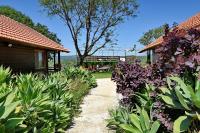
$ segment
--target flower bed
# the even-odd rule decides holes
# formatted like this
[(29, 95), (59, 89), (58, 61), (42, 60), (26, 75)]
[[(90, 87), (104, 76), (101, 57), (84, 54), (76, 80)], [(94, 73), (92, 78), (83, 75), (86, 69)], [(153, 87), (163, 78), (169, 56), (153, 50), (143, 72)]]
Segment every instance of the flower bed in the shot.
[[(33, 74), (29, 74), (11, 75), (11, 72), (9, 68), (6, 69), (0, 66), (0, 121), (0, 132), (31, 132), (64, 132), (65, 129), (70, 126), (74, 116), (77, 112), (80, 104), (84, 96), (89, 92), (90, 88), (96, 86), (96, 82), (92, 75), (86, 71), (77, 68), (73, 68), (65, 69), (64, 71), (52, 74), (47, 77), (42, 75), (38, 76)], [(78, 82), (79, 86), (74, 86)], [(84, 93), (79, 93), (82, 89)]]
[(119, 64), (113, 74), (113, 79), (117, 84), (117, 93), (120, 93), (123, 97), (120, 103), (123, 109), (119, 108), (110, 112), (111, 117), (108, 121), (108, 127), (117, 131), (134, 133), (139, 132), (143, 133), (144, 132), (152, 133), (161, 132), (172, 132), (176, 133), (181, 132), (199, 132), (200, 128), (198, 126), (200, 122), (199, 116), (200, 110), (199, 106), (200, 102), (199, 98), (200, 86), (199, 76), (200, 64), (200, 32), (194, 29), (186, 30), (182, 30), (175, 28), (173, 30), (167, 33), (164, 37), (164, 43), (155, 50), (158, 57), (155, 64), (143, 68), (138, 61), (132, 64), (124, 62)]

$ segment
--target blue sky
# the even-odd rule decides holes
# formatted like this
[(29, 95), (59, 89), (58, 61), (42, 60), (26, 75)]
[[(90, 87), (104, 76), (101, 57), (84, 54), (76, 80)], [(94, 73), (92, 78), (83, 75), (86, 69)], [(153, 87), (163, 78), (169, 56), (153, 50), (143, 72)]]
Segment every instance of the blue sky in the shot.
[[(174, 21), (179, 23), (194, 15), (200, 11), (200, 0), (137, 0), (140, 6), (136, 18), (127, 20), (125, 23), (118, 26), (116, 31), (118, 43), (121, 49), (125, 49), (133, 47), (133, 44), (137, 44), (137, 48), (138, 50), (144, 47), (138, 43), (138, 39), (142, 36), (142, 34), (150, 29), (157, 27), (165, 23), (172, 24)], [(0, 5), (8, 5), (22, 12), (33, 19), (34, 22), (38, 22), (43, 24), (49, 27), (50, 31), (55, 32), (62, 41), (62, 43), (65, 47), (70, 49), (71, 51), (70, 55), (74, 55), (75, 51), (71, 37), (69, 32), (66, 26), (62, 22), (59, 18), (55, 17), (48, 17), (45, 12), (43, 12), (37, 0), (0, 0)]]

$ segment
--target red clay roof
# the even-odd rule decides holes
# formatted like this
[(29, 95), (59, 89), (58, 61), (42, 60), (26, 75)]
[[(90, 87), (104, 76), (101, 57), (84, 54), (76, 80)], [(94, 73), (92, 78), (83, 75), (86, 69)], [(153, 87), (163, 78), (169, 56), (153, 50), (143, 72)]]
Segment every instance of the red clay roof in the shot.
[(41, 48), (45, 49), (61, 51), (65, 52), (69, 52), (69, 50), (64, 48), (64, 47), (48, 38), (34, 30), (25, 25), (18, 22), (12, 19), (2, 15), (0, 15), (0, 39), (3, 40), (14, 42), (28, 46), (39, 48)]
[[(178, 25), (177, 27), (181, 29), (189, 29), (191, 28), (200, 29), (200, 13), (196, 14), (195, 16), (193, 16), (187, 20)], [(154, 48), (159, 45), (163, 42), (163, 38), (162, 36), (158, 38), (158, 39), (151, 43), (146, 46), (145, 47), (144, 49), (139, 52), (141, 53), (147, 50)]]

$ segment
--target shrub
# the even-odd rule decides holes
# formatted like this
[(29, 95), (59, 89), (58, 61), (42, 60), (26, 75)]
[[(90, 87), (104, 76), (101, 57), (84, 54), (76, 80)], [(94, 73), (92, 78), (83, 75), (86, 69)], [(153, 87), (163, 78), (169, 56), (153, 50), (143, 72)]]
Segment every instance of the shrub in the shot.
[(6, 68), (6, 69), (2, 66), (0, 66), (0, 85), (2, 85), (4, 83), (8, 83), (10, 81), (11, 77), (11, 72), (9, 68)]
[[(24, 119), (23, 117), (18, 117), (17, 114), (19, 112), (15, 111), (17, 110), (17, 106), (18, 106), (20, 102), (18, 101), (14, 101), (15, 95), (14, 93), (9, 93), (7, 94), (1, 95), (0, 98), (0, 113), (1, 111), (0, 118), (0, 131), (3, 133), (7, 132), (12, 133), (13, 133), (17, 130), (15, 130), (17, 126), (21, 125)], [(18, 129), (20, 128), (19, 126)]]
[(141, 109), (139, 114), (135, 114), (137, 113), (130, 114), (130, 119), (131, 123), (129, 124), (120, 124), (120, 127), (124, 130), (129, 133), (156, 133), (158, 130), (160, 126), (160, 123), (157, 121), (152, 121), (149, 116), (147, 112), (143, 109)]
[[(127, 106), (123, 103), (128, 103), (131, 109), (137, 107), (136, 105), (143, 107), (147, 110), (152, 109), (152, 117), (160, 121), (162, 131), (170, 132), (172, 131), (173, 123), (180, 115), (184, 115), (184, 110), (178, 110), (170, 107), (163, 101), (159, 95), (162, 86), (166, 86), (168, 83), (167, 77), (173, 75), (178, 76), (182, 79), (185, 84), (189, 84), (192, 88), (195, 88), (195, 82), (197, 75), (200, 80), (200, 31), (193, 29), (186, 30), (177, 28), (165, 33), (164, 40), (161, 46), (156, 47), (155, 51), (157, 55), (157, 59), (155, 63), (144, 68), (142, 68), (135, 63), (135, 64), (122, 63), (117, 66), (117, 70), (113, 74), (114, 80), (117, 84), (117, 92), (122, 94), (124, 102), (120, 105)], [(145, 83), (150, 84), (156, 88), (151, 93), (152, 97), (148, 97), (148, 90), (144, 88)], [(174, 94), (178, 93), (176, 87), (172, 86), (173, 91)], [(134, 69), (130, 66), (138, 66), (134, 68)], [(181, 120), (185, 120), (182, 116)], [(178, 94), (179, 98), (182, 96)], [(198, 99), (196, 103), (199, 103)], [(193, 126), (194, 130), (195, 128), (194, 124)], [(191, 101), (188, 102), (191, 103)]]
[(107, 119), (107, 124), (108, 122), (107, 127), (108, 127), (113, 130), (117, 130), (115, 131), (120, 133), (121, 131), (122, 133), (122, 128), (120, 128), (120, 125), (123, 124), (130, 124), (131, 122), (130, 117), (129, 113), (130, 115), (130, 111), (126, 108), (122, 107), (119, 107), (116, 109), (109, 110), (109, 114), (111, 118), (109, 119)]
[[(17, 93), (17, 97), (21, 102), (21, 114), (25, 119), (24, 123), (23, 124), (27, 127), (24, 131), (33, 132), (35, 131), (40, 132), (48, 131), (53, 132), (57, 132), (58, 130), (65, 129), (69, 124), (70, 118), (71, 120), (71, 115), (69, 107), (66, 106), (69, 105), (70, 100), (68, 100), (65, 103), (66, 99), (67, 92), (57, 93), (56, 94), (57, 90), (59, 92), (64, 88), (64, 84), (56, 84), (59, 83), (55, 81), (54, 80), (53, 85), (49, 83), (52, 81), (52, 77), (49, 77), (47, 81), (43, 81), (39, 79), (36, 75), (29, 74), (27, 75), (21, 75), (17, 78), (16, 83)], [(51, 87), (53, 86), (53, 94), (52, 92), (50, 87)], [(68, 96), (67, 98), (69, 99), (72, 97)], [(63, 87), (63, 88), (59, 88), (59, 87)]]
[(123, 98), (122, 100), (122, 104), (130, 105), (132, 104), (133, 106), (134, 99), (134, 95), (132, 95), (136, 92), (141, 92), (144, 87), (145, 89), (146, 77), (146, 70), (142, 67), (141, 66), (139, 61), (137, 59), (136, 62), (131, 64), (126, 62), (121, 62), (117, 65), (116, 69), (113, 73), (112, 79), (116, 82), (117, 88), (117, 93), (118, 93), (122, 94)]
[(169, 76), (172, 74), (176, 74), (180, 76), (190, 83), (192, 85), (195, 78), (194, 74), (200, 70), (199, 68), (200, 64), (200, 31), (193, 29), (186, 30), (182, 29), (175, 28), (164, 36), (164, 42), (161, 46), (156, 49), (156, 54), (158, 55), (158, 59), (156, 61), (156, 67), (159, 72), (162, 76), (162, 78), (166, 78), (164, 77)]
[(117, 133), (125, 132), (130, 133), (156, 133), (158, 130), (160, 126), (160, 123), (157, 121), (152, 120), (152, 118), (148, 116), (150, 115), (145, 110), (138, 107), (137, 106), (137, 110), (134, 110), (130, 111), (129, 109), (121, 107), (119, 107), (115, 110), (110, 110), (109, 113), (111, 118), (107, 120), (108, 124), (107, 126), (113, 130), (116, 130)]
[(66, 68), (63, 70), (63, 74), (64, 73), (66, 78), (69, 79), (73, 80), (80, 79), (84, 82), (88, 84), (90, 88), (91, 87), (96, 87), (97, 85), (95, 77), (92, 76), (92, 73), (83, 69), (77, 68)]
[[(53, 132), (64, 132), (70, 125), (72, 121), (73, 117), (83, 98), (96, 83), (94, 79), (89, 79), (93, 77), (85, 71), (77, 68), (67, 73), (59, 72), (52, 74), (47, 77), (43, 76), (38, 76), (34, 74), (29, 74), (11, 75), (10, 69), (6, 69), (0, 66), (0, 131), (11, 132)], [(71, 85), (76, 82), (80, 78), (79, 82), (77, 88), (75, 88), (73, 88), (76, 92), (84, 91), (78, 95), (74, 91), (70, 91), (72, 90)], [(85, 85), (84, 89), (79, 86)], [(80, 101), (76, 103), (74, 100)]]
[[(181, 132), (189, 130), (189, 127), (192, 125), (192, 127), (190, 130), (192, 130), (192, 132), (200, 130), (198, 124), (199, 126), (200, 120), (200, 116), (199, 112), (200, 108), (200, 81), (197, 80), (196, 83), (195, 88), (193, 88), (189, 85), (185, 84), (180, 78), (176, 77), (171, 77), (169, 78), (168, 79), (168, 88), (162, 88), (163, 95), (161, 95), (162, 100), (166, 103), (168, 107), (173, 109), (176, 110), (180, 110), (179, 113), (180, 111), (178, 118), (174, 121), (173, 130), (174, 133), (179, 132)], [(175, 85), (172, 85), (172, 81), (176, 83)], [(180, 126), (183, 125), (185, 126)]]

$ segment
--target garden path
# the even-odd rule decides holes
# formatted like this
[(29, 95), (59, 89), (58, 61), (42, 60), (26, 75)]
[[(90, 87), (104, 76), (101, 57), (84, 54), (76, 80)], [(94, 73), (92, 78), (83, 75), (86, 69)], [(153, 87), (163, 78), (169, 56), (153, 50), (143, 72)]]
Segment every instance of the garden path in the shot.
[(75, 119), (74, 124), (75, 122), (74, 127), (73, 127), (66, 132), (69, 133), (112, 133), (106, 127), (106, 123), (105, 119), (106, 119), (109, 117), (108, 112), (108, 110), (117, 106), (117, 100), (116, 87), (115, 83), (110, 80), (111, 79), (105, 78), (107, 79), (97, 79), (97, 83), (98, 85), (96, 88), (92, 89), (89, 95), (84, 98), (83, 103), (81, 106), (82, 110), (82, 111), (79, 117)]

